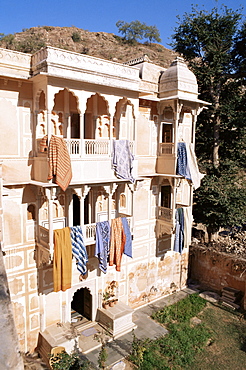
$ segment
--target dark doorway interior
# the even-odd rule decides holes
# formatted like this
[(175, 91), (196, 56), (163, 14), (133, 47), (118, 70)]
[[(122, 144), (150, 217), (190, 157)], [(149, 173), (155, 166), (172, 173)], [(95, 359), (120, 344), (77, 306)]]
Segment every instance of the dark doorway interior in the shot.
[(80, 201), (77, 195), (75, 194), (73, 194), (73, 226), (79, 226), (80, 224)]
[(88, 319), (88, 320), (92, 320), (92, 296), (88, 288), (82, 288), (78, 290), (77, 290), (74, 295), (71, 304), (72, 317), (78, 316), (78, 314)]

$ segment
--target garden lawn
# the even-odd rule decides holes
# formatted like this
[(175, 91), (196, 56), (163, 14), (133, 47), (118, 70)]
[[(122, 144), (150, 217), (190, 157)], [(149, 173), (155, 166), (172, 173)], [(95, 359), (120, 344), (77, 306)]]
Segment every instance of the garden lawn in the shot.
[[(246, 370), (246, 322), (244, 316), (214, 304), (207, 302), (196, 294), (192, 294), (176, 304), (166, 307), (151, 316), (163, 325), (169, 330), (169, 334), (155, 340), (140, 340), (134, 337), (131, 355), (129, 358), (140, 370), (166, 370), (171, 369), (208, 370), (228, 370)], [(193, 317), (198, 318), (194, 322)]]

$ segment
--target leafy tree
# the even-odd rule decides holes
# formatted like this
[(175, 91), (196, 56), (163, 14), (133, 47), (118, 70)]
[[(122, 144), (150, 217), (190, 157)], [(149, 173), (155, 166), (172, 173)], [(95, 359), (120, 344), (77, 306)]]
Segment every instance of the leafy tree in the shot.
[(185, 13), (183, 18), (179, 18), (179, 24), (175, 29), (172, 45), (176, 51), (182, 54), (197, 77), (201, 99), (211, 102), (211, 106), (199, 115), (197, 124), (196, 147), (200, 165), (207, 174), (203, 180), (201, 188), (196, 191), (194, 197), (194, 211), (195, 221), (204, 223), (210, 232), (215, 232), (222, 226), (228, 226), (239, 225), (246, 221), (246, 189), (244, 180), (245, 174), (245, 156), (246, 152), (245, 131), (246, 122), (245, 107), (246, 101), (245, 88), (246, 54), (245, 50), (246, 32), (246, 23), (239, 24), (243, 16), (239, 10), (234, 11), (223, 5), (220, 10), (216, 7), (209, 12), (193, 7), (190, 14)]
[(209, 124), (212, 129), (213, 142), (212, 149), (212, 162), (215, 167), (219, 165), (220, 132), (221, 122), (220, 110), (222, 101), (222, 92), (229, 79), (234, 73), (233, 54), (234, 42), (241, 14), (226, 7), (222, 7), (220, 14), (218, 8), (213, 8), (211, 12), (199, 11), (193, 7), (191, 14), (185, 13), (183, 18), (180, 22), (179, 26), (175, 28), (175, 34), (172, 36), (174, 41), (172, 44), (175, 50), (183, 55), (196, 75), (203, 98), (212, 103), (212, 105), (206, 118), (209, 118)]
[(128, 42), (136, 42), (137, 40), (141, 40), (146, 39), (150, 42), (156, 41), (157, 42), (161, 42), (159, 30), (154, 26), (148, 26), (144, 23), (142, 23), (138, 20), (128, 23), (121, 20), (119, 20), (116, 24), (118, 30)]
[(147, 26), (145, 31), (144, 36), (147, 40), (149, 40), (150, 43), (155, 41), (157, 42), (161, 42), (160, 33), (156, 26)]

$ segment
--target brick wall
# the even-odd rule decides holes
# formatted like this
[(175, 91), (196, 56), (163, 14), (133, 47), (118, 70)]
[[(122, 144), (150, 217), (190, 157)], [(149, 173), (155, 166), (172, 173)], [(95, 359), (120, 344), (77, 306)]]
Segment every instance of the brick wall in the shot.
[(242, 303), (243, 308), (246, 309), (246, 260), (238, 257), (229, 255), (224, 253), (220, 253), (214, 250), (211, 250), (205, 247), (197, 246), (193, 247), (190, 247), (189, 262), (189, 277), (192, 281), (196, 281), (203, 286), (220, 293), (223, 287), (231, 287), (239, 290), (243, 292), (244, 296)]

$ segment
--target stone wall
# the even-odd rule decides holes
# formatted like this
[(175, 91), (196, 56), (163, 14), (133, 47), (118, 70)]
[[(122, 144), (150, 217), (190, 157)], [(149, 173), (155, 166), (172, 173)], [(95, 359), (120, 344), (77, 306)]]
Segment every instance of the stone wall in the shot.
[(189, 278), (193, 281), (200, 282), (198, 283), (206, 288), (211, 289), (220, 293), (223, 287), (231, 287), (242, 291), (244, 295), (242, 302), (242, 307), (246, 310), (246, 260), (242, 258), (213, 250), (200, 246), (190, 247), (189, 260)]

